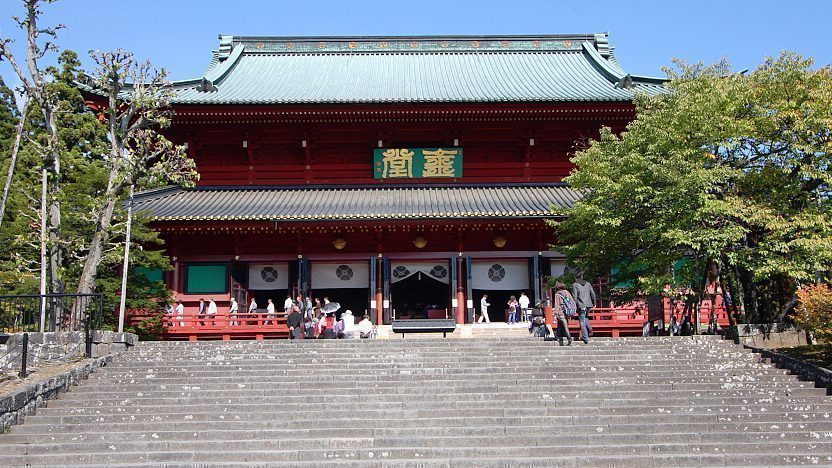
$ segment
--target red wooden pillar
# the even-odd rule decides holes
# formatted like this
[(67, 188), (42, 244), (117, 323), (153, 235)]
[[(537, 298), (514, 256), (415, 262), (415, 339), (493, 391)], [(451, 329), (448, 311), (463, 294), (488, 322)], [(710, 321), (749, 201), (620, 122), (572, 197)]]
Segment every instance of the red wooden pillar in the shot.
[(545, 318), (546, 324), (554, 328), (554, 320), (553, 305), (552, 300), (553, 302), (552, 290), (546, 287), (546, 296), (547, 300), (546, 305), (544, 308)]
[(457, 302), (456, 313), (456, 324), (465, 324), (465, 296), (464, 291), (465, 291), (463, 282), (466, 277), (462, 272), (463, 264), (462, 257), (457, 257), (453, 260), (456, 262), (457, 285), (456, 298)]
[(375, 323), (379, 324), (383, 324), (383, 295), (382, 291), (383, 277), (383, 266), (381, 256), (374, 260), (376, 261), (376, 282), (373, 286), (375, 289), (375, 301), (376, 305), (375, 309), (376, 319)]

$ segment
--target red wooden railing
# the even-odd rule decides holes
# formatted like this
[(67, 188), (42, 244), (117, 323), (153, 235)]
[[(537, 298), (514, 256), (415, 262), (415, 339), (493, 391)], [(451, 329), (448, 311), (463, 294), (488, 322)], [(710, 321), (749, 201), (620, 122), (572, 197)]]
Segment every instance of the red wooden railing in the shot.
[(170, 314), (165, 316), (165, 339), (187, 339), (193, 341), (201, 338), (206, 339), (254, 339), (261, 340), (267, 338), (287, 338), (289, 332), (286, 320), (282, 313), (269, 314), (263, 313), (219, 313), (215, 314), (186, 314), (179, 316)]

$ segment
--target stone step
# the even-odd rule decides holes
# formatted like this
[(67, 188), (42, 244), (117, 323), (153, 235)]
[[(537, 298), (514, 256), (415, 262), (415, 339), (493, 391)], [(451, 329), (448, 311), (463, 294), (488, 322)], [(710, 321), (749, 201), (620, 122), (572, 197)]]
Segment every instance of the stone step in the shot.
[[(169, 451), (180, 452), (202, 452), (219, 451), (260, 452), (266, 449), (278, 460), (289, 459), (326, 459), (315, 455), (339, 453), (346, 458), (348, 453), (355, 453), (354, 458), (363, 458), (368, 451), (414, 449), (426, 457), (444, 457), (447, 449), (470, 453), (471, 447), (482, 446), (479, 456), (505, 456), (506, 450), (529, 450), (550, 453), (554, 456), (574, 456), (592, 453), (599, 455), (693, 454), (780, 452), (825, 455), (832, 452), (832, 442), (813, 442), (791, 441), (786, 444), (761, 442), (735, 442), (631, 444), (612, 444), (607, 441), (595, 441), (590, 438), (585, 443), (573, 444), (565, 443), (553, 444), (551, 439), (544, 437), (525, 437), (509, 436), (476, 438), (466, 437), (418, 438), (353, 438), (347, 437), (309, 440), (300, 438), (245, 440), (212, 439), (189, 440), (173, 440), (155, 439), (151, 436), (129, 442), (49, 443), (35, 446), (24, 444), (10, 444), (0, 445), (0, 461), (4, 456), (27, 455), (69, 455), (83, 453), (107, 455), (113, 453), (136, 451), (152, 453)], [(442, 450), (440, 455), (434, 450)]]
[[(488, 385), (495, 387), (513, 386), (528, 387), (557, 388), (561, 386), (604, 385), (717, 385), (738, 384), (740, 389), (750, 385), (773, 383), (779, 385), (793, 384), (799, 386), (813, 386), (792, 375), (772, 375), (763, 377), (744, 377), (744, 376), (681, 378), (670, 376), (659, 376), (655, 377), (606, 375), (602, 377), (585, 377), (585, 374), (576, 373), (571, 376), (558, 375), (524, 379), (496, 378), (488, 380)], [(396, 388), (404, 384), (413, 383), (416, 379), (378, 380), (360, 380), (348, 381), (338, 380), (310, 382), (295, 379), (282, 381), (270, 380), (244, 382), (238, 379), (228, 379), (220, 382), (213, 380), (208, 383), (199, 385), (199, 389), (205, 391), (219, 391), (231, 389), (253, 389), (316, 390), (325, 385), (327, 389), (384, 388)], [(83, 387), (71, 390), (73, 394), (96, 394), (100, 392), (121, 393), (131, 393), (166, 390), (170, 391), (191, 390), (194, 384), (186, 379), (181, 379), (176, 383), (171, 382), (161, 383), (155, 379), (149, 384), (150, 379), (133, 380), (137, 383), (114, 382), (110, 385), (103, 381), (98, 384), (92, 383)], [(419, 382), (421, 388), (434, 388), (464, 385), (470, 385), (477, 380), (471, 379), (424, 379)]]
[[(654, 421), (640, 422), (629, 422), (625, 420), (586, 425), (579, 421), (576, 425), (566, 425), (549, 421), (550, 417), (525, 417), (521, 416), (456, 418), (451, 417), (390, 419), (368, 420), (357, 417), (320, 420), (301, 419), (258, 421), (257, 430), (314, 428), (318, 429), (359, 428), (371, 429), (380, 428), (417, 428), (441, 426), (455, 427), (506, 426), (510, 431), (512, 427), (536, 426), (543, 431), (561, 431), (572, 434), (638, 433), (657, 434), (680, 432), (698, 432), (781, 431), (785, 432), (802, 431), (829, 432), (830, 424), (827, 418), (794, 422), (746, 421), (675, 422), (658, 424)], [(230, 415), (219, 421), (168, 421), (121, 423), (100, 422), (95, 424), (26, 424), (12, 428), (13, 434), (44, 434), (68, 432), (77, 433), (89, 433), (137, 431), (163, 431), (244, 430), (253, 428), (250, 421)]]
[[(386, 410), (415, 409), (435, 409), (440, 410), (463, 409), (472, 407), (493, 409), (497, 408), (513, 411), (516, 415), (541, 414), (555, 415), (562, 414), (639, 414), (648, 413), (668, 416), (672, 415), (695, 414), (763, 413), (775, 411), (812, 412), (829, 412), (832, 408), (832, 401), (818, 397), (808, 399), (790, 399), (788, 403), (759, 400), (735, 399), (704, 406), (701, 401), (689, 399), (663, 399), (657, 403), (655, 399), (635, 400), (608, 400), (601, 403), (578, 400), (564, 404), (563, 399), (533, 400), (515, 400), (492, 402), (487, 401), (471, 402), (393, 402), (383, 405)], [(185, 408), (181, 405), (164, 405), (144, 406), (132, 404), (121, 406), (114, 414), (105, 414), (107, 410), (99, 405), (58, 407), (50, 405), (39, 412), (39, 416), (77, 415), (112, 416), (140, 415), (144, 418), (167, 414), (178, 414), (184, 417), (196, 418), (200, 415), (214, 415), (232, 413), (260, 413), (267, 414), (284, 411), (298, 411), (298, 403), (249, 403), (224, 404), (219, 408), (212, 405), (199, 406), (191, 405)], [(337, 404), (339, 409), (356, 412), (379, 409), (378, 403), (371, 401), (342, 401)], [(300, 408), (312, 408), (316, 403), (301, 404)]]
[[(532, 418), (547, 418), (553, 422), (564, 425), (578, 424), (586, 417), (578, 411), (566, 414), (550, 414), (539, 409), (530, 410), (477, 408), (465, 409), (436, 409), (364, 410), (360, 412), (329, 409), (312, 409), (281, 411), (275, 411), (265, 407), (262, 411), (250, 413), (227, 413), (185, 412), (165, 413), (159, 412), (140, 414), (78, 415), (51, 415), (47, 414), (32, 416), (28, 423), (35, 425), (64, 425), (94, 423), (129, 423), (173, 421), (210, 421), (241, 420), (257, 422), (296, 418), (300, 414), (304, 419), (325, 421), (329, 418), (352, 418), (358, 415), (370, 418), (394, 418), (401, 419), (426, 418), (515, 417)], [(685, 420), (691, 422), (751, 421), (762, 422), (798, 422), (820, 420), (830, 421), (830, 412), (827, 408), (826, 412), (773, 411), (762, 413), (738, 413), (692, 412), (684, 414)], [(657, 420), (656, 413), (626, 414), (617, 414), (597, 412), (593, 416), (593, 421), (600, 424), (629, 423), (645, 423)]]
[[(441, 393), (441, 397), (449, 401), (499, 401), (520, 399), (535, 400), (561, 400), (583, 399), (601, 401), (608, 400), (651, 399), (661, 405), (662, 398), (700, 398), (705, 405), (710, 400), (723, 397), (760, 398), (780, 396), (785, 397), (821, 397), (826, 395), (825, 389), (811, 387), (799, 388), (782, 387), (780, 388), (760, 388), (725, 390), (703, 390), (673, 389), (658, 393), (650, 391), (628, 389), (616, 392), (610, 392), (606, 390), (582, 391), (566, 394), (560, 394), (553, 391), (543, 392), (514, 392), (507, 394), (461, 389), (466, 391)], [(199, 390), (181, 391), (174, 396), (145, 396), (141, 394), (134, 394), (120, 399), (105, 395), (95, 399), (85, 396), (75, 397), (72, 392), (66, 394), (60, 399), (49, 404), (57, 407), (77, 405), (120, 406), (128, 403), (146, 405), (169, 404), (195, 404), (203, 402), (211, 404), (229, 404), (246, 402), (261, 396), (250, 394), (243, 396), (234, 393), (209, 396), (201, 394)], [(395, 394), (387, 393), (373, 394), (372, 400), (380, 404), (390, 402), (435, 401), (438, 397), (436, 392), (429, 394), (420, 393), (417, 389), (404, 388)], [(285, 395), (278, 398), (280, 402), (301, 404), (310, 402), (310, 395)]]
[[(604, 395), (623, 393), (632, 393), (633, 383), (610, 384), (598, 383), (561, 383), (554, 385), (547, 382), (532, 384), (495, 385), (483, 382), (474, 382), (462, 383), (451, 382), (438, 385), (426, 385), (418, 388), (402, 386), (335, 386), (329, 390), (318, 387), (300, 387), (291, 393), (295, 396), (304, 395), (304, 390), (308, 393), (317, 389), (328, 391), (334, 395), (344, 395), (351, 391), (357, 391), (370, 400), (376, 395), (396, 395), (407, 396), (424, 395), (428, 389), (432, 395), (471, 394), (549, 394), (553, 399), (566, 394), (568, 398), (578, 394), (597, 392), (599, 386), (604, 385)], [(279, 400), (293, 389), (288, 388), (254, 387), (241, 384), (234, 388), (228, 386), (218, 389), (210, 389), (195, 385), (187, 389), (172, 389), (142, 391), (136, 390), (124, 391), (112, 390), (106, 393), (106, 398), (101, 397), (101, 392), (70, 392), (63, 395), (64, 400), (78, 400), (117, 401), (125, 399), (158, 399), (186, 397), (213, 399), (232, 398), (265, 398), (270, 401)], [(716, 392), (720, 391), (783, 392), (788, 395), (795, 395), (802, 390), (814, 390), (810, 394), (825, 395), (825, 389), (817, 389), (813, 383), (795, 381), (793, 382), (745, 382), (709, 383), (638, 383), (639, 392), (652, 392), (657, 396), (664, 395), (668, 392)]]
[(496, 370), (504, 370), (514, 372), (529, 372), (539, 369), (547, 370), (554, 369), (570, 370), (583, 369), (591, 371), (604, 370), (661, 370), (672, 372), (695, 366), (700, 370), (759, 369), (766, 369), (774, 367), (754, 359), (730, 360), (703, 364), (695, 361), (653, 362), (636, 362), (605, 360), (571, 363), (551, 359), (532, 362), (515, 361), (509, 362), (456, 363), (452, 361), (400, 361), (390, 362), (384, 361), (334, 365), (327, 363), (320, 363), (300, 361), (296, 362), (246, 362), (242, 361), (172, 362), (168, 368), (162, 363), (154, 363), (146, 365), (131, 365), (131, 363), (118, 363), (109, 367), (115, 376), (120, 371), (135, 373), (151, 373), (157, 375), (163, 375), (187, 372), (213, 372), (230, 370), (251, 372), (256, 371), (372, 371), (376, 373), (402, 370), (441, 369), (451, 368), (459, 373), (478, 373)]
[[(625, 366), (615, 366), (614, 370), (592, 371), (590, 375), (602, 374), (606, 377), (625, 378), (663, 378), (667, 376), (693, 379), (710, 377), (741, 378), (795, 377), (784, 369), (779, 369), (763, 363), (756, 368), (687, 370), (667, 371), (648, 368), (636, 370), (625, 370)], [(134, 384), (143, 381), (162, 384), (193, 383), (193, 379), (182, 375), (185, 371), (171, 368), (167, 369), (149, 369), (143, 372), (118, 371), (98, 372), (91, 374), (88, 381), (91, 386), (110, 383), (114, 385), (127, 383)], [(210, 382), (283, 382), (295, 382), (301, 379), (306, 382), (316, 382), (323, 383), (343, 380), (343, 377), (330, 374), (301, 374), (295, 373), (275, 375), (260, 371), (243, 374), (240, 370), (233, 374), (220, 371), (212, 371), (220, 375), (211, 375)], [(457, 380), (479, 378), (477, 374), (415, 374), (398, 372), (382, 374), (352, 373), (351, 377), (366, 382), (396, 381), (404, 383), (415, 380)], [(518, 373), (501, 369), (495, 369), (487, 374), (497, 379), (534, 378), (555, 375), (548, 372)], [(572, 367), (557, 373), (557, 377), (565, 379), (587, 377), (587, 370)]]
[[(213, 450), (209, 452), (184, 450), (120, 451), (116, 447), (108, 452), (61, 454), (62, 464), (79, 464), (156, 463), (248, 462), (293, 464), (297, 462), (325, 463), (329, 461), (346, 462), (364, 461), (379, 462), (402, 460), (436, 461), (450, 464), (452, 459), (468, 463), (472, 460), (490, 460), (505, 465), (504, 460), (516, 459), (518, 451), (535, 455), (547, 465), (562, 462), (583, 465), (598, 466), (608, 460), (615, 461), (609, 466), (703, 466), (741, 464), (761, 462), (766, 465), (794, 464), (797, 460), (832, 460), (832, 456), (822, 452), (818, 453), (799, 444), (790, 450), (760, 450), (759, 444), (742, 444), (724, 447), (723, 453), (704, 453), (695, 446), (678, 445), (674, 446), (657, 444), (648, 446), (571, 446), (549, 447), (545, 446), (509, 448), (494, 447), (416, 448), (342, 449), (283, 450), (263, 447), (259, 450)], [(9, 465), (49, 463), (55, 456), (51, 454), (39, 454), (23, 455), (0, 455), (0, 463)], [(676, 452), (661, 452), (665, 448)], [(519, 462), (523, 464), (528, 461), (520, 458)]]
[[(125, 442), (148, 439), (164, 441), (205, 440), (233, 440), (237, 441), (266, 440), (300, 440), (317, 447), (340, 447), (333, 440), (369, 439), (380, 445), (398, 446), (407, 443), (413, 446), (441, 446), (474, 444), (491, 445), (543, 445), (547, 443), (559, 445), (585, 445), (598, 442), (598, 434), (574, 434), (546, 430), (539, 426), (514, 427), (498, 426), (473, 427), (376, 428), (301, 429), (241, 430), (220, 429), (195, 432), (163, 430), (155, 431), (157, 438), (144, 431), (128, 431), (93, 433), (50, 433), (45, 444), (64, 443), (69, 444)], [(733, 443), (752, 442), (832, 442), (832, 432), (797, 431), (793, 432), (771, 431), (739, 432), (697, 433), (684, 432), (663, 434), (661, 443), (686, 443), (729, 442)], [(648, 444), (656, 441), (653, 434), (604, 433), (602, 437), (603, 443), (616, 444)], [(0, 447), (7, 445), (44, 443), (42, 434), (21, 434), (13, 432), (0, 438)], [(15, 453), (10, 449), (2, 448), (2, 453)]]
[(755, 354), (715, 337), (598, 339), (570, 347), (524, 337), (488, 336), (470, 340), (412, 337), (394, 340), (339, 340), (143, 343), (104, 368), (0, 438), (0, 464), (87, 465), (124, 465), (444, 466), (667, 466), (832, 464), (832, 412), (832, 400), (820, 389), (764, 362)]
[[(818, 396), (803, 396), (753, 397), (741, 396), (714, 398), (705, 398), (693, 396), (657, 399), (654, 395), (647, 395), (643, 398), (607, 399), (598, 400), (566, 398), (543, 398), (539, 395), (534, 395), (531, 399), (525, 398), (494, 400), (477, 400), (462, 398), (456, 401), (445, 399), (438, 399), (415, 401), (392, 401), (384, 402), (384, 408), (395, 409), (437, 409), (448, 408), (450, 404), (456, 407), (544, 408), (578, 408), (593, 407), (602, 409), (623, 407), (642, 408), (644, 412), (664, 414), (691, 412), (691, 408), (710, 409), (715, 412), (722, 406), (738, 407), (745, 411), (753, 405), (765, 408), (786, 402), (794, 407), (793, 411), (809, 411), (802, 409), (808, 405), (825, 407), (830, 399)], [(53, 400), (42, 414), (51, 414), (59, 409), (61, 413), (73, 409), (85, 413), (92, 411), (98, 414), (111, 411), (115, 414), (148, 411), (152, 414), (155, 408), (174, 408), (178, 411), (199, 412), (211, 407), (218, 411), (227, 412), (236, 407), (266, 407), (264, 403), (254, 403), (249, 399), (239, 398), (235, 400), (198, 400), (185, 403), (175, 402), (160, 403), (152, 400), (149, 405), (137, 400), (123, 400), (105, 403), (99, 400), (79, 401)], [(287, 406), (304, 407), (303, 405), (322, 404), (319, 396), (307, 398), (294, 398), (292, 402), (268, 403), (269, 407)], [(378, 407), (379, 401), (366, 401)], [(327, 400), (322, 402), (330, 404), (332, 400)]]

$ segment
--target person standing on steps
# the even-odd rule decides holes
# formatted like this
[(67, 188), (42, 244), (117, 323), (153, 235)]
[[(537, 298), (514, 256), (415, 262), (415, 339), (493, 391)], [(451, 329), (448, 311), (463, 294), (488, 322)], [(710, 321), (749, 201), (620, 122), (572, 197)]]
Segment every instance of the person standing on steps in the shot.
[(592, 327), (589, 318), (588, 313), (596, 304), (596, 296), (593, 288), (590, 283), (583, 279), (582, 275), (578, 275), (576, 280), (573, 284), (572, 289), (572, 295), (577, 306), (578, 317), (581, 327), (581, 339), (587, 344), (592, 333)]
[(371, 338), (372, 335), (373, 325), (369, 318), (369, 315), (364, 314), (362, 321), (358, 325), (359, 334), (361, 339)]
[(519, 303), (513, 294), (509, 299), (507, 303), (508, 309), (508, 324), (512, 324), (517, 322), (517, 315), (519, 307)]
[(490, 323), (490, 319), (488, 313), (488, 308), (491, 304), (487, 302), (488, 295), (484, 294), (481, 300), (481, 314), (478, 320), (479, 323), (482, 323), (484, 319), (486, 323)]
[(348, 339), (354, 339), (355, 328), (356, 328), (354, 314), (349, 309), (344, 312), (341, 319), (343, 324), (343, 338)]
[(573, 297), (562, 282), (557, 282), (555, 286), (555, 290), (553, 308), (554, 315), (557, 322), (557, 328), (556, 333), (560, 346), (564, 346), (563, 339), (565, 336), (568, 340), (568, 346), (572, 345), (572, 339), (571, 334), (568, 328), (568, 320), (576, 311), (576, 305)]
[(296, 306), (291, 309), (291, 311), (287, 317), (287, 323), (290, 332), (289, 339), (301, 339), (303, 336), (303, 317), (298, 307)]
[(291, 294), (287, 294), (287, 296), (284, 302), (284, 313), (287, 317), (291, 312), (294, 305), (294, 302), (291, 296)]
[(528, 312), (530, 303), (530, 300), (527, 295), (525, 291), (523, 291), (520, 296), (518, 300), (519, 306), (520, 308), (519, 313), (520, 321), (522, 321), (528, 316)]

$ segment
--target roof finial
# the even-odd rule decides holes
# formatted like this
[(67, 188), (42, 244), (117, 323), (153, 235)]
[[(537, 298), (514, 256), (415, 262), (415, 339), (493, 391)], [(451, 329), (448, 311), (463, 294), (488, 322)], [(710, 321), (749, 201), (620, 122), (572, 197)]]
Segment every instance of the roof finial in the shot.
[(218, 51), (218, 60), (221, 62), (228, 58), (232, 51), (233, 42), (234, 36), (228, 35), (220, 35), (220, 45)]

